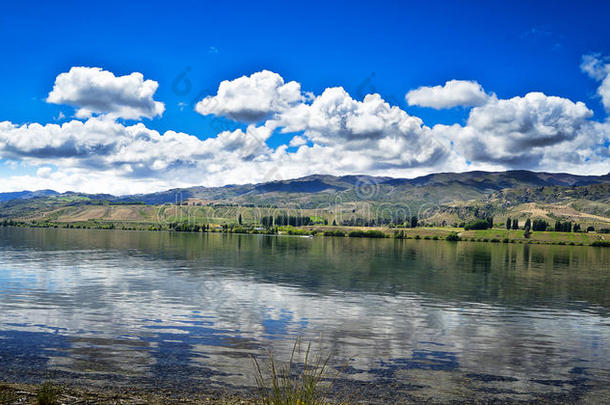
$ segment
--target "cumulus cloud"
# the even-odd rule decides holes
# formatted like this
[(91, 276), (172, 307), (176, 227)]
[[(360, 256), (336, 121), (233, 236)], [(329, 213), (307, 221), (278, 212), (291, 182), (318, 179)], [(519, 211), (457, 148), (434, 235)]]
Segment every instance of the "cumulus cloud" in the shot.
[(148, 129), (142, 124), (126, 126), (107, 118), (91, 118), (84, 122), (73, 120), (60, 125), (54, 124), (41, 125), (37, 124), (18, 125), (8, 122), (0, 122), (0, 153), (3, 158), (28, 162), (35, 165), (51, 163), (63, 168), (86, 168), (96, 170), (120, 170), (127, 176), (147, 175), (150, 170), (164, 169), (172, 165), (187, 164), (199, 153), (204, 153), (201, 141), (196, 137), (168, 130), (163, 136), (156, 131)]
[(307, 140), (304, 137), (300, 136), (294, 136), (290, 141), (288, 146), (295, 147), (301, 146), (307, 144)]
[(456, 125), (450, 126), (438, 125), (432, 130), (438, 135), (451, 140), (459, 154), (469, 161), (497, 164), (507, 168), (543, 168), (559, 169), (564, 161), (583, 164), (592, 159), (597, 160), (593, 148), (601, 146), (608, 135), (607, 128), (589, 120), (593, 113), (581, 102), (573, 102), (564, 98), (548, 96), (538, 92), (531, 92), (522, 97), (493, 101), (480, 107), (473, 108), (465, 126)]
[(248, 76), (243, 76), (233, 80), (226, 80), (221, 82), (216, 95), (206, 97), (196, 104), (195, 110), (203, 115), (213, 114), (219, 116), (224, 116), (237, 121), (250, 122), (258, 122), (275, 113), (283, 111), (295, 104), (303, 101), (305, 96), (301, 92), (300, 84), (294, 81), (286, 83), (279, 74), (264, 70)]
[(602, 81), (596, 92), (600, 97), (603, 105), (606, 111), (610, 113), (610, 61), (608, 58), (604, 58), (599, 54), (590, 54), (585, 56), (584, 54), (580, 68), (592, 78), (598, 81)]
[[(5, 159), (22, 162), (32, 166), (41, 166), (36, 173), (40, 182), (38, 188), (55, 180), (55, 188), (95, 192), (131, 193), (156, 191), (173, 187), (201, 184), (220, 185), (227, 181), (243, 182), (249, 178), (262, 178), (260, 163), (270, 161), (273, 151), (264, 143), (272, 131), (269, 127), (250, 125), (245, 130), (225, 131), (214, 137), (203, 140), (188, 134), (168, 130), (162, 134), (146, 127), (141, 123), (127, 126), (106, 117), (94, 117), (84, 121), (72, 120), (61, 125), (53, 124), (33, 124), (19, 125), (9, 122), (0, 122), (0, 156)], [(31, 176), (20, 176), (20, 182), (10, 184), (19, 188), (33, 181)], [(48, 164), (54, 165), (57, 169), (52, 171)]]
[(396, 106), (391, 106), (377, 94), (369, 94), (361, 101), (354, 100), (341, 86), (327, 89), (309, 104), (300, 104), (277, 115), (276, 119), (272, 122), (282, 128), (282, 132), (303, 132), (304, 136), (316, 144), (335, 148), (343, 153), (350, 151), (359, 151), (363, 157), (357, 160), (370, 159), (370, 169), (385, 167), (406, 167), (429, 166), (434, 164), (445, 155), (445, 147), (435, 140), (419, 118), (411, 116)]
[(49, 103), (70, 105), (77, 109), (76, 116), (80, 118), (86, 118), (96, 114), (108, 114), (114, 117), (119, 117), (129, 119), (139, 119), (143, 117), (151, 118), (162, 115), (165, 109), (164, 104), (153, 99), (154, 94), (158, 87), (158, 82), (151, 80), (145, 80), (141, 73), (136, 72), (123, 76), (116, 76), (111, 72), (95, 67), (73, 67), (67, 72), (57, 75), (54, 86), (47, 99)]
[(273, 131), (278, 128), (283, 133), (302, 133), (289, 142), (289, 146), (301, 147), (295, 156), (303, 156), (311, 148), (303, 146), (309, 141), (317, 147), (316, 153), (326, 153), (331, 149), (335, 155), (331, 160), (342, 162), (338, 157), (350, 155), (350, 159), (341, 163), (342, 167), (369, 171), (382, 168), (431, 166), (444, 156), (446, 151), (444, 146), (435, 140), (419, 118), (410, 116), (406, 112), (395, 106), (391, 106), (377, 94), (369, 94), (361, 101), (354, 100), (342, 87), (327, 88), (320, 96), (302, 93), (300, 84), (293, 82), (286, 83), (280, 75), (266, 70), (230, 81), (222, 81), (216, 96), (207, 97), (197, 104), (196, 108), (199, 113), (225, 116), (239, 121), (254, 122), (266, 119), (265, 127)]
[(487, 94), (479, 83), (475, 81), (451, 80), (446, 82), (443, 86), (439, 85), (431, 87), (424, 86), (408, 92), (405, 97), (409, 105), (415, 105), (425, 107), (431, 107), (437, 109), (451, 108), (459, 106), (470, 107), (484, 105), (492, 96)]

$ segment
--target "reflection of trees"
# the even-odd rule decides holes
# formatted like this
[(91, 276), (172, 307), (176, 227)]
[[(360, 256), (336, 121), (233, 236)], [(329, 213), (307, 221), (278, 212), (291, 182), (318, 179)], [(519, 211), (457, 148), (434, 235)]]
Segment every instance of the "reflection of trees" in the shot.
[(499, 244), (463, 242), (455, 244), (434, 241), (398, 240), (377, 240), (362, 238), (305, 238), (257, 235), (217, 234), (187, 234), (183, 233), (64, 230), (25, 230), (13, 235), (8, 242), (14, 245), (41, 244), (47, 249), (81, 249), (88, 248), (143, 252), (151, 258), (186, 261), (179, 271), (190, 277), (197, 277), (202, 274), (199, 270), (215, 267), (224, 274), (230, 273), (238, 277), (246, 275), (258, 281), (292, 286), (304, 289), (307, 293), (330, 294), (335, 290), (382, 294), (394, 294), (406, 292), (430, 294), (446, 300), (459, 300), (467, 296), (476, 297), (483, 302), (516, 305), (528, 304), (559, 305), (567, 299), (577, 299), (610, 308), (610, 297), (606, 292), (610, 286), (610, 278), (603, 273), (610, 256), (609, 250), (580, 247), (516, 244)]

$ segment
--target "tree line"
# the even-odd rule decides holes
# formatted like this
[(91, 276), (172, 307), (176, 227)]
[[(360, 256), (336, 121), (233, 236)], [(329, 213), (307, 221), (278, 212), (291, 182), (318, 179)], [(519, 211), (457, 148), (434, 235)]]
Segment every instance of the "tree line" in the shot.
[[(557, 232), (581, 232), (582, 230), (580, 224), (569, 221), (556, 221), (553, 227), (545, 220), (541, 219), (535, 219), (532, 221), (528, 218), (525, 222), (524, 229), (529, 228), (534, 231), (544, 231), (553, 230)], [(512, 219), (508, 216), (506, 223), (506, 229), (510, 230), (511, 229), (515, 230), (520, 229), (519, 222), (517, 218)], [(586, 231), (593, 231), (596, 229), (592, 226), (588, 226)]]
[[(307, 226), (315, 224), (314, 220), (308, 216), (295, 216), (284, 214), (285, 215), (269, 216), (263, 216), (260, 222), (263, 227), (268, 228), (275, 226)], [(328, 225), (328, 220), (324, 218), (324, 225)]]

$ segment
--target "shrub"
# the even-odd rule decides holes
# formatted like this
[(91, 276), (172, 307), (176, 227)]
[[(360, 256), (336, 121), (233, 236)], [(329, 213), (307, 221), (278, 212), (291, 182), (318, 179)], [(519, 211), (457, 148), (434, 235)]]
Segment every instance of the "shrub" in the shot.
[(353, 231), (349, 232), (348, 236), (351, 237), (357, 237), (376, 238), (385, 238), (386, 236), (387, 235), (383, 232), (378, 230), (371, 230), (363, 231), (357, 230), (359, 231)]
[(324, 236), (330, 236), (343, 237), (345, 236), (345, 232), (341, 230), (326, 230), (328, 231), (324, 231)]
[(307, 235), (311, 235), (311, 234), (308, 230), (304, 229), (294, 228), (290, 226), (288, 226), (286, 231), (288, 235), (297, 235), (302, 236)]
[(241, 226), (235, 226), (237, 227), (233, 227), (232, 230), (233, 233), (248, 233), (248, 230)]
[(492, 238), (490, 241), (490, 242), (495, 243), (499, 243), (500, 241), (500, 240), (496, 238)]
[(610, 241), (600, 240), (598, 241), (593, 241), (595, 242), (591, 243), (591, 246), (600, 247), (610, 247)]
[(460, 241), (461, 239), (459, 235), (455, 232), (452, 232), (446, 236), (445, 240), (450, 241)]
[(480, 230), (489, 229), (490, 227), (489, 221), (485, 220), (476, 220), (476, 221), (468, 223), (464, 225), (464, 230)]
[(503, 238), (502, 242), (504, 243), (508, 243), (511, 241), (507, 238)]
[(415, 235), (414, 239), (421, 239), (421, 236), (419, 235)]
[(435, 240), (439, 240), (439, 237), (437, 236), (433, 236), (432, 239)]
[(425, 240), (430, 240), (431, 238), (431, 237), (427, 235), (425, 236), (424, 237)]

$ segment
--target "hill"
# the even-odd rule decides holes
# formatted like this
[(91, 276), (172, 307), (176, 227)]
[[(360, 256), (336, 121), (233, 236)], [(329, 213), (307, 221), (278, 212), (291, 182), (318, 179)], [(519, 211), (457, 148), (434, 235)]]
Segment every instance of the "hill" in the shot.
[[(583, 176), (560, 173), (540, 173), (522, 170), (501, 172), (438, 173), (411, 179), (403, 179), (387, 177), (315, 175), (294, 179), (252, 184), (173, 189), (162, 192), (123, 196), (114, 196), (106, 194), (58, 193), (48, 190), (34, 192), (4, 193), (0, 199), (0, 218), (55, 220), (63, 222), (92, 220), (153, 222), (161, 211), (166, 217), (168, 211), (162, 205), (199, 207), (190, 209), (187, 215), (194, 215), (198, 218), (212, 217), (231, 222), (238, 215), (236, 207), (258, 209), (258, 214), (245, 212), (244, 215), (261, 216), (261, 209), (296, 210), (331, 221), (339, 217), (343, 221), (383, 223), (394, 222), (415, 215), (434, 224), (450, 224), (482, 214), (496, 216), (500, 219), (510, 215), (514, 217), (539, 216), (548, 220), (569, 218), (590, 223), (610, 223), (610, 175), (598, 176)], [(223, 214), (210, 213), (210, 209), (218, 210), (222, 206)], [(176, 211), (175, 216), (184, 215)]]

